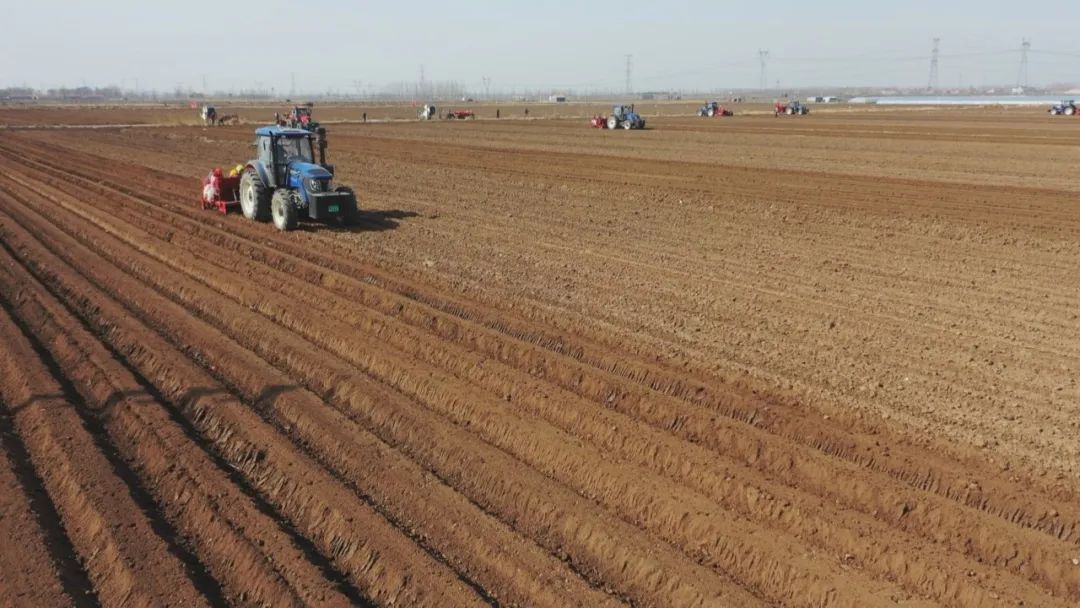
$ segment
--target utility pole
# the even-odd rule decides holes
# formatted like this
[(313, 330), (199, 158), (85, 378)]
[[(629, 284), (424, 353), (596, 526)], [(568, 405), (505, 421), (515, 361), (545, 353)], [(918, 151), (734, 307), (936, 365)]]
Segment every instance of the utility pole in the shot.
[(770, 52), (767, 50), (759, 50), (760, 72), (760, 80), (759, 85), (762, 90), (766, 90), (768, 87), (767, 72), (766, 68), (767, 62)]
[(1017, 83), (1017, 89), (1025, 89), (1029, 87), (1028, 57), (1031, 46), (1031, 42), (1026, 38), (1022, 39), (1021, 60), (1018, 76)]
[(626, 66), (625, 83), (625, 93), (628, 95), (632, 95), (633, 91), (632, 82), (632, 54), (626, 54), (625, 57)]
[(426, 95), (425, 74), (425, 66), (421, 63), (419, 70), (419, 88), (422, 95)]
[(940, 38), (933, 38), (933, 45), (928, 83), (928, 90), (932, 92), (937, 90), (940, 86), (939, 77), (939, 68)]
[(486, 76), (482, 78), (485, 94), (485, 99), (490, 100), (490, 91), (491, 77)]

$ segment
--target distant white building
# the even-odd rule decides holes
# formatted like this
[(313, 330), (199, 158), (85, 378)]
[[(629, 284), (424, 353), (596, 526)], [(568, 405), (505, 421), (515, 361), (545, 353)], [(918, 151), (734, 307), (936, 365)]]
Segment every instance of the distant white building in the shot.
[(549, 102), (556, 103), (565, 103), (567, 100), (566, 96), (562, 95), (551, 95), (549, 98)]

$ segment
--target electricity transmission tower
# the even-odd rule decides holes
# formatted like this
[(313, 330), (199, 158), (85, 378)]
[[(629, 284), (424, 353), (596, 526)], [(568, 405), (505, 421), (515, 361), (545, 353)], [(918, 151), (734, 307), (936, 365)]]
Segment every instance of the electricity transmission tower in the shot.
[(1017, 88), (1021, 88), (1025, 89), (1029, 87), (1028, 56), (1031, 46), (1030, 40), (1025, 37), (1022, 41), (1021, 54), (1021, 59), (1017, 82)]
[(759, 50), (760, 72), (760, 80), (759, 85), (762, 90), (766, 90), (768, 87), (767, 73), (766, 68), (767, 60), (770, 54), (768, 50)]
[(929, 91), (935, 91), (940, 88), (939, 70), (940, 38), (934, 38), (931, 59), (928, 87)]
[(485, 99), (490, 99), (490, 91), (491, 77), (486, 76), (482, 78), (485, 94)]
[(632, 55), (628, 53), (625, 57), (626, 64), (625, 85), (625, 92), (627, 95), (631, 95), (633, 91), (632, 86)]

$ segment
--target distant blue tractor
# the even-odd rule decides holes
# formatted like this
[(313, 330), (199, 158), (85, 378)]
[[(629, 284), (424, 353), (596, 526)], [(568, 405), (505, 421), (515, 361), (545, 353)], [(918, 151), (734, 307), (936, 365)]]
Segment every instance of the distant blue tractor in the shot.
[(1049, 110), (1050, 115), (1062, 115), (1073, 116), (1078, 114), (1078, 109), (1073, 100), (1066, 100), (1052, 106)]
[[(313, 132), (304, 129), (269, 126), (256, 129), (257, 158), (247, 163), (239, 185), (240, 207), (245, 217), (258, 221), (272, 220), (277, 229), (284, 231), (296, 229), (300, 217), (320, 220), (333, 219), (344, 225), (354, 222), (357, 215), (357, 202), (355, 193), (350, 187), (332, 185), (334, 167), (325, 162), (326, 130), (320, 127)], [(316, 164), (314, 152), (317, 145), (318, 161)]]
[(632, 105), (616, 105), (613, 109), (612, 114), (607, 117), (607, 129), (615, 129), (621, 127), (627, 130), (634, 129), (645, 129), (645, 119), (640, 115), (636, 113)]

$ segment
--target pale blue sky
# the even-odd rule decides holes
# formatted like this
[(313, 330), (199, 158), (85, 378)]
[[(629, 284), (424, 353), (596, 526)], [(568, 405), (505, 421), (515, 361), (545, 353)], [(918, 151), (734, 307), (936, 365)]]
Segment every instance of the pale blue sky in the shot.
[(1032, 38), (1031, 82), (1080, 81), (1080, 57), (1044, 53), (1080, 53), (1075, 24), (1076, 3), (1056, 0), (1027, 4), (1015, 0), (866, 2), (847, 0), (798, 0), (665, 2), (633, 0), (610, 2), (450, 0), (446, 1), (350, 2), (327, 0), (231, 0), (227, 2), (102, 0), (97, 2), (0, 0), (7, 27), (0, 41), (0, 86), (26, 83), (36, 86), (119, 84), (128, 87), (171, 89), (178, 84), (199, 89), (205, 74), (210, 89), (270, 88), (288, 92), (291, 72), (296, 72), (297, 88), (304, 91), (353, 91), (358, 79), (365, 88), (397, 81), (417, 81), (422, 64), (428, 80), (456, 80), (480, 90), (483, 77), (490, 77), (493, 90), (533, 88), (623, 89), (625, 54), (633, 54), (634, 90), (749, 87), (758, 85), (757, 48), (770, 49), (769, 85), (926, 85), (932, 37), (942, 37), (941, 84), (1015, 83), (1019, 62), (1021, 37)]

